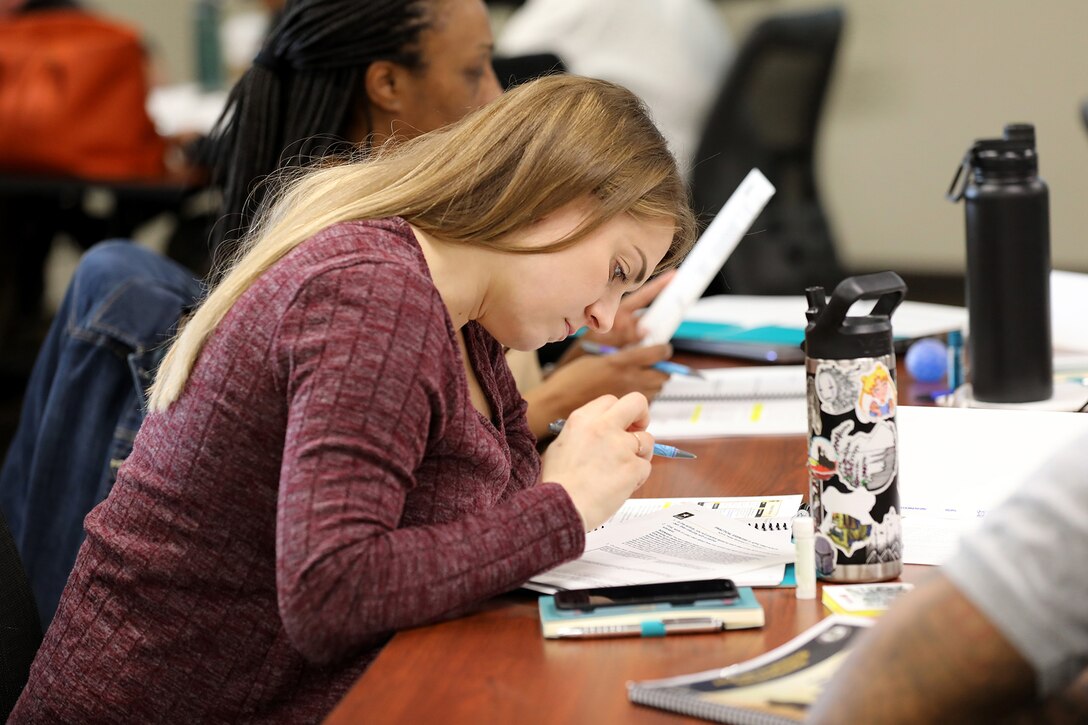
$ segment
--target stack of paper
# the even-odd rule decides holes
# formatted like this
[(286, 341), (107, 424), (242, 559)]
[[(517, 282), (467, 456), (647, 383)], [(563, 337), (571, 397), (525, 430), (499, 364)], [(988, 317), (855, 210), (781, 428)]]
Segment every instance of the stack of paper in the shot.
[(794, 561), (794, 550), (788, 529), (758, 525), (791, 517), (799, 508), (802, 497), (798, 495), (712, 499), (632, 499), (601, 527), (587, 534), (585, 552), (578, 560), (561, 565), (534, 578), (524, 588), (549, 593), (559, 590), (729, 577), (739, 586), (776, 586), (783, 581), (785, 564)]

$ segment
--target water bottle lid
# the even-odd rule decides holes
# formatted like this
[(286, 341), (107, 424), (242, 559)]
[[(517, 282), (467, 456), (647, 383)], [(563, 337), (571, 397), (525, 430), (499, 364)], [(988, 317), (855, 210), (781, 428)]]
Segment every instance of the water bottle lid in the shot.
[[(1002, 139), (979, 139), (969, 148), (955, 175), (946, 196), (951, 201), (956, 202), (963, 198), (964, 192), (972, 177), (977, 183), (986, 178), (1015, 178), (1033, 176), (1038, 173), (1038, 160), (1035, 145), (1035, 133), (1033, 124), (1015, 123), (1005, 125)], [(962, 175), (963, 185), (956, 189)]]
[(1004, 138), (1009, 141), (1019, 141), (1024, 143), (1030, 148), (1034, 149), (1035, 145), (1035, 133), (1033, 124), (1021, 123), (1007, 124), (1004, 128)]
[[(906, 295), (906, 284), (899, 275), (891, 271), (848, 278), (838, 284), (829, 300), (825, 300), (823, 287), (814, 287), (806, 289), (809, 305), (806, 315), (809, 321), (805, 331), (805, 349), (807, 357), (819, 359), (848, 359), (877, 357), (893, 353), (891, 315)], [(848, 316), (851, 306), (859, 300), (877, 300), (867, 315)]]

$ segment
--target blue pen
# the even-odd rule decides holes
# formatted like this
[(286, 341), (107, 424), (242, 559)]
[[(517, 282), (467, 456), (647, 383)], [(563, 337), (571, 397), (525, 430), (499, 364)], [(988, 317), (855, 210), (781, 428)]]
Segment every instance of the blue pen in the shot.
[[(660, 361), (650, 366), (655, 369), (668, 374), (677, 374), (702, 378), (706, 377), (701, 372), (687, 366), (669, 361)], [(589, 341), (582, 341), (580, 344), (583, 350), (589, 354), (604, 355), (610, 355), (619, 352), (619, 349), (611, 346), (603, 345)]]
[[(653, 452), (655, 456), (678, 459), (696, 459), (696, 455), (673, 446), (655, 443), (653, 447)], [(557, 435), (562, 431), (565, 424), (565, 419), (559, 419), (548, 424), (550, 434)]]

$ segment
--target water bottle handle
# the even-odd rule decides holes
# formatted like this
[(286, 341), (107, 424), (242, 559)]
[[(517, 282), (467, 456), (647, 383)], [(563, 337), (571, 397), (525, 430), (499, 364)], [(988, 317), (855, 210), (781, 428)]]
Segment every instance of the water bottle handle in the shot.
[[(970, 176), (969, 170), (972, 164), (975, 147), (973, 146), (967, 152), (957, 170), (950, 186), (946, 194), (946, 199), (955, 204), (963, 198)], [(960, 180), (962, 175), (963, 182), (957, 191), (957, 186)]]
[(860, 300), (877, 299), (870, 315), (889, 317), (903, 300), (906, 290), (905, 282), (894, 272), (888, 271), (847, 278), (837, 285), (823, 312), (815, 322), (813, 329), (840, 327), (853, 304)]

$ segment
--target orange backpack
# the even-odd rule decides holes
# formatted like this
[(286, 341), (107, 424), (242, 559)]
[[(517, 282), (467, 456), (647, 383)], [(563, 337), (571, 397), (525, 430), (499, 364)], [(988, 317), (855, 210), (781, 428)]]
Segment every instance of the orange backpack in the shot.
[(146, 110), (147, 82), (144, 51), (138, 34), (128, 27), (75, 10), (56, 10), (25, 13), (0, 19), (0, 170), (59, 174), (104, 180), (115, 180), (163, 175), (165, 146)]

